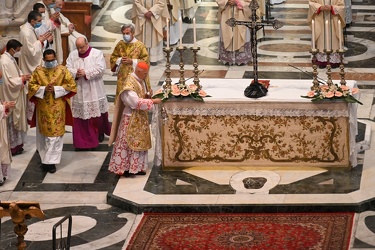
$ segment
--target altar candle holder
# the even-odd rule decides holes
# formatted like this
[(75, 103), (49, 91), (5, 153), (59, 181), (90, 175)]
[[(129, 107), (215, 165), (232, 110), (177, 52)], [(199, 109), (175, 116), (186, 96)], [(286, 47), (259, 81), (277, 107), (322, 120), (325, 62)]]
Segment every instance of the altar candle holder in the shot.
[(331, 74), (332, 74), (331, 69), (330, 54), (331, 56), (332, 50), (329, 50), (325, 49), (324, 52), (326, 54), (327, 58), (327, 80), (326, 82), (329, 87), (331, 87), (333, 84)]
[(200, 47), (195, 47), (195, 46), (190, 48), (193, 52), (193, 56), (194, 60), (193, 64), (194, 70), (193, 69), (194, 75), (194, 79), (193, 81), (196, 86), (198, 91), (202, 89), (202, 87), (199, 83), (200, 81), (198, 76), (199, 74), (198, 66), (199, 66), (197, 59), (197, 54), (200, 49)]
[(345, 74), (346, 74), (344, 70), (343, 55), (344, 57), (345, 50), (341, 48), (342, 49), (338, 49), (337, 52), (339, 54), (340, 58), (340, 72), (339, 72), (341, 80), (340, 79), (340, 84), (342, 85), (346, 85)]
[(317, 68), (318, 68), (316, 63), (317, 59), (316, 60), (316, 55), (319, 51), (318, 49), (314, 48), (315, 49), (311, 49), (310, 52), (312, 55), (312, 61), (313, 65), (312, 66), (313, 70), (312, 75), (313, 73), (313, 87), (312, 85), (311, 90), (319, 90), (319, 82), (317, 78), (318, 74), (318, 72)]
[(164, 90), (169, 90), (170, 92), (172, 83), (171, 76), (171, 71), (170, 67), (171, 67), (170, 59), (170, 55), (173, 50), (174, 49), (170, 47), (168, 48), (163, 48), (163, 50), (166, 54), (166, 67), (165, 72), (164, 70), (166, 76), (165, 83), (166, 83), (163, 87)]
[(184, 70), (185, 72), (184, 67), (183, 54), (186, 49), (186, 47), (184, 46), (180, 46), (175, 49), (178, 51), (179, 51), (180, 62), (179, 64), (180, 68), (179, 71), (180, 75), (179, 84), (184, 85), (185, 85)]

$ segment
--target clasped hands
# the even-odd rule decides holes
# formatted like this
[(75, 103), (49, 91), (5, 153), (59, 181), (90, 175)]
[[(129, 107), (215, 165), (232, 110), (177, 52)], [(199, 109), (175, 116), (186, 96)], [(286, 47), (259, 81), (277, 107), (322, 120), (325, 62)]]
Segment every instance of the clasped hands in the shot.
[(154, 16), (152, 12), (150, 11), (149, 11), (145, 13), (144, 16), (146, 19), (152, 19), (150, 18)]
[(21, 79), (23, 84), (22, 83), (21, 89), (23, 89), (27, 81), (29, 81), (31, 79), (31, 75), (27, 74), (28, 75), (21, 75)]
[(5, 101), (3, 102), (2, 103), (3, 107), (4, 105), (5, 110), (7, 110), (14, 107), (16, 103), (15, 101), (7, 102), (9, 101)]
[(329, 5), (325, 5), (321, 6), (321, 11), (331, 11), (331, 6)]
[(85, 74), (85, 70), (83, 69), (78, 69), (76, 75), (77, 78), (82, 77), (83, 77), (87, 74)]
[(46, 87), (45, 90), (48, 92), (53, 92), (54, 91), (54, 87), (53, 83), (49, 83)]
[(123, 56), (121, 60), (121, 63), (131, 65), (133, 62), (134, 61), (130, 58)]
[(51, 15), (50, 19), (54, 20), (52, 21), (57, 21), (60, 17), (60, 12), (55, 12), (52, 14)]
[(53, 36), (51, 31), (48, 31), (42, 35), (41, 34), (38, 38), (39, 41), (44, 42), (46, 40), (48, 40), (50, 43), (53, 39)]
[(236, 1), (234, 0), (228, 0), (227, 4), (231, 6), (237, 5)]

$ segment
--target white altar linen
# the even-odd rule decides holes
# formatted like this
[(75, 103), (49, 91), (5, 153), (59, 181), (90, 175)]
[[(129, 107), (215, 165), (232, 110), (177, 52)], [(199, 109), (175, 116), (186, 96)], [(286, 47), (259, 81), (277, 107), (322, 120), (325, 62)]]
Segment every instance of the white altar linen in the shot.
[[(319, 108), (319, 105), (311, 105), (311, 99), (303, 98), (300, 96), (306, 96), (312, 85), (312, 80), (290, 80), (272, 79), (266, 96), (258, 99), (252, 99), (244, 96), (244, 91), (253, 79), (207, 79), (203, 78), (199, 80), (202, 88), (210, 97), (204, 98), (204, 102), (208, 104), (213, 103), (225, 103), (226, 105), (222, 107), (212, 109), (208, 109), (202, 106), (200, 102), (194, 102), (195, 104), (188, 107), (175, 108), (167, 110), (168, 114), (177, 115), (198, 115), (202, 116), (209, 115), (234, 115), (281, 116), (290, 116), (294, 117), (305, 116), (336, 117), (348, 117), (349, 125), (349, 152), (350, 162), (352, 166), (357, 166), (357, 156), (355, 144), (355, 139), (357, 132), (357, 104), (348, 104), (348, 109), (336, 108), (328, 110)], [(160, 128), (155, 127), (152, 132), (156, 133), (155, 158), (154, 164), (160, 165), (162, 161), (162, 143), (160, 133)], [(356, 87), (356, 81), (347, 81), (347, 86), (351, 88)], [(154, 112), (154, 118), (158, 119), (159, 112)], [(193, 83), (193, 78), (185, 83), (188, 85)], [(283, 104), (283, 108), (277, 108), (277, 103)], [(172, 79), (173, 84), (179, 81), (177, 79)], [(237, 108), (236, 104), (242, 104), (241, 108)], [(244, 108), (243, 103), (250, 104)], [(332, 102), (328, 100), (323, 102), (327, 103)], [(335, 106), (335, 101), (330, 106)], [(339, 84), (338, 80), (333, 82)], [(268, 107), (273, 105), (273, 109)], [(291, 104), (286, 106), (284, 104)]]

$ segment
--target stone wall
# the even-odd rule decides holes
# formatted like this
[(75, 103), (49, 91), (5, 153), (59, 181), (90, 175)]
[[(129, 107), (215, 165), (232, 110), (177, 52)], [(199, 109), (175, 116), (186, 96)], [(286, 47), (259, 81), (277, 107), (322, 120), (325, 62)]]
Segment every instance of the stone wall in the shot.
[(28, 13), (32, 10), (32, 6), (39, 0), (32, 0), (28, 1), (22, 0), (2, 0), (0, 3), (0, 33), (1, 37), (0, 40), (8, 40), (13, 38), (18, 39), (19, 27), (27, 21), (27, 17)]

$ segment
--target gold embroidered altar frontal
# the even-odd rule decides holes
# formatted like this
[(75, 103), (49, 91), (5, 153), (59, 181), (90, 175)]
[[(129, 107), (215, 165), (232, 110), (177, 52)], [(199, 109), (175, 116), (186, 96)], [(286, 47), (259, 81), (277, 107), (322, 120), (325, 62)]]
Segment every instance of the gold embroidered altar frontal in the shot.
[(280, 167), (298, 167), (305, 166), (350, 168), (349, 145), (349, 117), (348, 104), (344, 102), (324, 102), (320, 103), (306, 102), (239, 102), (211, 101), (202, 103), (193, 101), (170, 101), (163, 103), (162, 140), (162, 164), (164, 168), (172, 167), (213, 166)]

